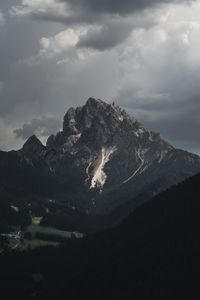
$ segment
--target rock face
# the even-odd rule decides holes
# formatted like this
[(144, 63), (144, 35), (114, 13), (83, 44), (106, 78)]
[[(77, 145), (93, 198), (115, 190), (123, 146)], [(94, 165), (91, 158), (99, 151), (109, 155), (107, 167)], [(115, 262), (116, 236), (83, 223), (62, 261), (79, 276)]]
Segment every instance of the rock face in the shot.
[[(83, 175), (83, 179), (88, 188), (103, 190), (108, 186), (125, 184), (144, 173), (149, 169), (156, 164), (161, 170), (164, 164), (170, 159), (173, 167), (180, 155), (184, 155), (185, 163), (195, 168), (195, 163), (198, 170), (199, 158), (198, 156), (176, 150), (168, 143), (162, 139), (158, 133), (151, 132), (143, 127), (137, 120), (130, 116), (118, 106), (108, 104), (100, 100), (90, 98), (83, 107), (73, 108), (69, 109), (64, 118), (63, 127), (63, 131), (54, 136), (50, 136), (47, 142), (46, 155), (45, 159), (52, 168), (55, 173), (59, 173), (59, 166), (66, 156), (70, 157), (76, 166), (80, 168)], [(29, 138), (35, 140), (31, 151), (38, 148), (38, 154), (43, 153), (43, 147), (34, 138)]]
[(107, 186), (120, 185), (124, 184), (130, 181), (135, 177), (141, 174), (157, 161), (160, 165), (169, 152), (174, 148), (166, 142), (157, 134), (147, 130), (136, 120), (128, 115), (127, 113), (117, 106), (108, 104), (100, 100), (90, 98), (83, 107), (73, 108), (69, 109), (64, 118), (63, 127), (63, 131), (54, 136), (50, 136), (47, 142), (46, 160), (53, 170), (58, 174), (60, 164), (66, 156), (70, 157), (74, 164), (80, 168), (85, 183), (89, 189), (98, 189), (102, 192)]
[[(52, 184), (47, 184), (48, 197), (53, 197), (64, 203), (75, 210), (81, 210), (87, 213), (107, 214), (126, 204), (126, 212), (168, 187), (200, 171), (200, 158), (196, 155), (176, 149), (167, 142), (157, 133), (147, 130), (134, 118), (130, 116), (123, 110), (114, 104), (108, 104), (100, 100), (89, 98), (84, 106), (76, 108), (70, 108), (64, 117), (63, 129), (55, 135), (49, 136), (46, 147), (34, 136), (30, 137), (21, 150), (17, 152), (18, 161), (16, 168), (26, 169), (27, 174), (33, 171), (36, 177), (40, 176), (45, 182), (50, 179)], [(129, 202), (130, 198), (136, 201)], [(40, 186), (38, 191), (40, 195)]]

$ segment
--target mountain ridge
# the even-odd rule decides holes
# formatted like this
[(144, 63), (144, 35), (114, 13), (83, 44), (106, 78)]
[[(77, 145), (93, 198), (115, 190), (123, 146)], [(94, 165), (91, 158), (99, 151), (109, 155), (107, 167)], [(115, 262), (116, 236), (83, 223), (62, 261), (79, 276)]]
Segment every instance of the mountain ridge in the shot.
[[(148, 167), (145, 163), (142, 156), (151, 144), (147, 145), (146, 149), (140, 145), (136, 148), (137, 139), (142, 138), (150, 141), (151, 142), (160, 146), (160, 153), (157, 153), (159, 164), (170, 149), (174, 149), (171, 145), (162, 139), (159, 134), (145, 129), (137, 120), (130, 116), (123, 110), (113, 104), (107, 104), (101, 100), (97, 100), (93, 98), (89, 98), (84, 106), (76, 108), (70, 108), (64, 116), (63, 126), (63, 130), (54, 135), (50, 136), (47, 141), (47, 160), (53, 163), (56, 159), (62, 159), (63, 155), (70, 155), (75, 156), (79, 150), (83, 151), (82, 155), (89, 156), (92, 154), (94, 158), (88, 158), (89, 163), (86, 163), (85, 170), (85, 181), (88, 181), (89, 172), (92, 164), (97, 172), (101, 173), (98, 167), (98, 163), (104, 167), (106, 163), (108, 163), (111, 155), (118, 151), (120, 141), (127, 132), (132, 133), (131, 137), (126, 136), (126, 140), (131, 143), (130, 138), (134, 141), (133, 149), (135, 146), (136, 165), (130, 172), (129, 176), (122, 181), (121, 184), (125, 183), (131, 180), (138, 172), (142, 172), (144, 168)], [(96, 186), (102, 189), (104, 184), (101, 183), (101, 177), (105, 174), (99, 174), (100, 179), (94, 174), (90, 174), (97, 178)], [(95, 188), (94, 179), (90, 179), (90, 187)], [(58, 153), (52, 157), (51, 155), (54, 150)], [(39, 144), (36, 138), (35, 138), (35, 143)], [(102, 183), (106, 183), (104, 179)], [(94, 160), (98, 161), (96, 164)]]
[[(2, 175), (2, 187), (8, 194), (15, 206), (26, 207), (30, 214), (43, 217), (44, 223), (48, 225), (63, 226), (65, 222), (74, 212), (84, 214), (86, 219), (92, 215), (98, 215), (110, 217), (110, 224), (116, 224), (138, 206), (160, 192), (200, 171), (200, 157), (185, 151), (177, 149), (161, 138), (160, 134), (151, 131), (147, 129), (133, 117), (128, 115), (124, 110), (114, 104), (108, 104), (100, 99), (89, 98), (84, 106), (69, 109), (64, 117), (62, 130), (55, 135), (50, 135), (45, 147), (35, 135), (31, 136), (20, 150), (9, 153), (0, 152), (0, 171)], [(54, 205), (49, 203), (49, 199), (54, 199)], [(63, 225), (59, 224), (62, 218)]]

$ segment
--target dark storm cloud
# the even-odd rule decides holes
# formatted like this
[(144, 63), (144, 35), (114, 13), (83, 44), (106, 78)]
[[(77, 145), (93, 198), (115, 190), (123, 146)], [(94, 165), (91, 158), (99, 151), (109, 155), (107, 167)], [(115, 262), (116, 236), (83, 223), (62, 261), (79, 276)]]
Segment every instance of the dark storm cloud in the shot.
[[(65, 25), (75, 27), (81, 25), (93, 25), (85, 36), (81, 37), (77, 46), (81, 48), (90, 48), (102, 51), (112, 48), (126, 40), (134, 28), (146, 28), (156, 22), (152, 11), (149, 12), (150, 9), (163, 4), (172, 3), (189, 3), (196, 0), (126, 0), (122, 1), (116, 0), (67, 0), (53, 1), (48, 4), (43, 3), (42, 0), (38, 2), (38, 7), (35, 6), (34, 1), (32, 1), (17, 7), (16, 13), (19, 14), (31, 14), (34, 19), (64, 23)], [(131, 15), (131, 19), (126, 22), (124, 20)], [(151, 16), (151, 21), (152, 24), (148, 23)], [(141, 15), (138, 19), (138, 11)], [(64, 4), (68, 5), (65, 8)]]
[[(157, 7), (158, 7), (164, 4), (175, 3), (173, 4), (182, 3), (187, 3), (189, 4), (197, 0), (57, 0), (53, 0), (48, 6), (48, 3), (43, 5), (41, 10), (42, 0), (38, 2), (38, 9), (36, 9), (35, 4), (33, 7), (34, 0), (33, 0), (20, 6), (15, 5), (15, 7), (25, 13), (31, 14), (33, 18), (43, 20), (49, 21), (62, 22), (68, 25), (87, 24), (94, 24), (101, 23), (113, 16), (121, 16), (125, 17), (132, 14)], [(58, 5), (59, 3), (68, 5), (65, 8), (61, 9)], [(55, 9), (50, 9), (53, 2), (56, 6)], [(15, 9), (11, 10), (15, 13)], [(28, 8), (28, 11), (25, 9)]]
[[(76, 10), (89, 11), (95, 13), (115, 14), (124, 15), (132, 13), (136, 11), (141, 10), (148, 8), (152, 8), (153, 6), (161, 4), (174, 3), (193, 2), (189, 0), (67, 0), (64, 2), (67, 2), (72, 8)], [(62, 2), (64, 1), (59, 1)]]
[(132, 25), (128, 24), (123, 24), (117, 23), (119, 24), (114, 24), (110, 23), (112, 24), (104, 25), (98, 29), (93, 29), (89, 30), (87, 34), (81, 38), (77, 45), (77, 47), (84, 48), (90, 48), (98, 50), (105, 50), (110, 49), (114, 47), (125, 40), (129, 35), (131, 30), (132, 30)]
[(48, 136), (54, 133), (58, 132), (61, 126), (61, 122), (58, 120), (52, 117), (45, 117), (42, 119), (33, 119), (30, 123), (26, 124), (23, 125), (22, 128), (15, 129), (14, 131), (13, 131), (17, 138), (27, 139), (28, 138), (32, 135), (35, 134), (37, 134), (41, 136)]
[(136, 15), (134, 17), (130, 17), (124, 18), (119, 16), (111, 19), (105, 20), (103, 25), (90, 28), (86, 34), (80, 37), (77, 47), (84, 48), (89, 48), (102, 51), (113, 48), (121, 43), (126, 41), (126, 40), (134, 29), (139, 28), (147, 29), (153, 26), (156, 22), (154, 14), (150, 14), (145, 12), (140, 12), (140, 16)]

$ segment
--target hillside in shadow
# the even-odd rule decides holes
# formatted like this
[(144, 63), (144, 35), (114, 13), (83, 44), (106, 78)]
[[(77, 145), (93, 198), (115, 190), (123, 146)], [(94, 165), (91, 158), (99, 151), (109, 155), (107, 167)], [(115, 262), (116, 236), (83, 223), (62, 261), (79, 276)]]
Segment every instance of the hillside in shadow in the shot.
[[(82, 299), (96, 300), (149, 299), (199, 299), (198, 278), (200, 263), (200, 245), (199, 241), (200, 233), (200, 220), (199, 216), (200, 206), (199, 196), (200, 192), (200, 174), (159, 195), (135, 210), (131, 215), (116, 228), (92, 235), (84, 239), (68, 241), (59, 248), (50, 247), (22, 253), (12, 253), (0, 258), (0, 272), (1, 292), (5, 299), (67, 299), (71, 300)], [(186, 274), (190, 275), (186, 281)]]

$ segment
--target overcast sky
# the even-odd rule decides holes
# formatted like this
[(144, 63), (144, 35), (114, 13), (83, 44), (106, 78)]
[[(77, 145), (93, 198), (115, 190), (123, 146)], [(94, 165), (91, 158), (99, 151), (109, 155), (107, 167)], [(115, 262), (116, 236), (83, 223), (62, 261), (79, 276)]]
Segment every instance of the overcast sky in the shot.
[(0, 0), (0, 149), (7, 150), (20, 148), (26, 138), (35, 133), (44, 141), (47, 136), (59, 130), (65, 113), (69, 107), (83, 105), (90, 96), (103, 99), (108, 102), (114, 101), (128, 111), (148, 128), (158, 132), (175, 146), (200, 154), (200, 33), (200, 1), (165, 0), (31, 0)]

